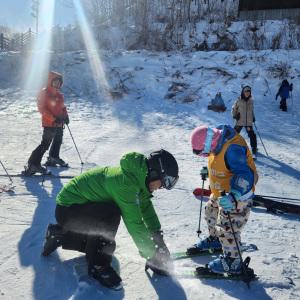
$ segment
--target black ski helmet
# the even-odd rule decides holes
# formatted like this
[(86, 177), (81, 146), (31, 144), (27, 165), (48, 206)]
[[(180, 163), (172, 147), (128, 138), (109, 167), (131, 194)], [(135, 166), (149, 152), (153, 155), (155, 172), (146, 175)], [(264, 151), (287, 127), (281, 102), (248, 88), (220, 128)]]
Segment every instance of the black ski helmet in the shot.
[(147, 159), (148, 173), (147, 179), (147, 183), (157, 180), (161, 180), (163, 187), (169, 190), (173, 188), (177, 182), (179, 177), (178, 174), (179, 171), (177, 162), (175, 158), (172, 154), (162, 148), (161, 150), (152, 152)]

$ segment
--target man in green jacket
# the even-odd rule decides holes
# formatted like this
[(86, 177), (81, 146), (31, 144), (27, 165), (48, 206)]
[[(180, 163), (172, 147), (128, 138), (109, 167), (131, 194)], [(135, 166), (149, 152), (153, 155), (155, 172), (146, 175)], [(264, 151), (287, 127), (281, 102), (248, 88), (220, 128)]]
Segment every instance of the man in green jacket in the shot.
[(173, 189), (178, 179), (178, 166), (175, 158), (168, 152), (162, 149), (151, 153), (148, 158), (142, 154), (134, 152), (126, 154), (121, 158), (119, 167), (98, 167), (90, 170), (74, 178), (62, 188), (56, 199), (57, 204), (55, 214), (57, 224), (49, 224), (46, 234), (46, 238), (42, 255), (47, 256), (61, 246), (65, 249), (76, 250), (86, 253), (89, 275), (96, 279), (102, 284), (111, 288), (121, 288), (121, 279), (111, 266), (112, 256), (116, 246), (115, 239), (121, 216), (142, 257), (147, 259), (146, 266), (150, 268), (156, 273), (167, 275), (170, 264), (170, 253), (164, 242), (160, 223), (151, 201), (152, 192), (160, 188)]

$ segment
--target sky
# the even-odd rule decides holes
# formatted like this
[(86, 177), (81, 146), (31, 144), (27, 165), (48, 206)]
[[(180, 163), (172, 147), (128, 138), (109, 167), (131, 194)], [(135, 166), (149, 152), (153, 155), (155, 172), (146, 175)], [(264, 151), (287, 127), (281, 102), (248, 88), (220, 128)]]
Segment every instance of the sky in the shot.
[[(35, 28), (35, 19), (31, 15), (31, 0), (0, 0), (0, 26), (2, 25), (10, 27), (14, 29), (21, 30), (28, 30), (29, 27)], [(63, 3), (72, 2), (68, 0), (56, 0), (55, 17), (55, 25), (59, 24), (64, 26), (75, 22), (75, 15), (74, 8), (71, 8)]]

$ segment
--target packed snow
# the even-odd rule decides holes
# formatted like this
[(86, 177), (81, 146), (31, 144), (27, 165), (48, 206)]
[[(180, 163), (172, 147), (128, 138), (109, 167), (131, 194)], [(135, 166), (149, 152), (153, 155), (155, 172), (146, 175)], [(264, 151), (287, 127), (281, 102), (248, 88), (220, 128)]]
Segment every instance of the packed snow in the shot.
[[(180, 171), (178, 185), (172, 191), (160, 190), (155, 192), (154, 205), (159, 216), (168, 246), (172, 252), (183, 251), (198, 240), (197, 232), (200, 202), (192, 195), (193, 188), (201, 185), (200, 170), (207, 162), (193, 155), (189, 142), (191, 130), (198, 125), (234, 124), (230, 112), (231, 106), (239, 95), (242, 84), (251, 86), (255, 104), (256, 125), (267, 151), (267, 155), (258, 136), (259, 155), (256, 163), (260, 178), (256, 189), (257, 194), (299, 198), (298, 188), (300, 181), (300, 51), (262, 51), (163, 53), (143, 51), (127, 51), (102, 52), (101, 55), (110, 89), (104, 93), (97, 89), (90, 70), (87, 54), (83, 51), (72, 52), (53, 55), (50, 68), (63, 73), (65, 83), (63, 89), (70, 116), (70, 127), (84, 163), (83, 170), (98, 165), (118, 165), (121, 155), (132, 150), (147, 153), (162, 148), (172, 152), (178, 161)], [(55, 197), (68, 179), (47, 178), (43, 183), (41, 178), (12, 178), (15, 186), (14, 192), (0, 193), (0, 299), (124, 299), (128, 300), (157, 299), (187, 300), (210, 299), (300, 299), (299, 232), (299, 216), (286, 214), (278, 215), (268, 213), (263, 208), (254, 208), (242, 235), (242, 241), (257, 245), (258, 251), (247, 253), (252, 259), (250, 265), (260, 278), (248, 289), (245, 283), (221, 280), (163, 278), (144, 271), (144, 263), (123, 224), (118, 231), (116, 255), (125, 289), (121, 292), (111, 291), (96, 284), (79, 281), (73, 269), (75, 264), (84, 261), (83, 254), (61, 249), (46, 259), (40, 255), (46, 227), (50, 222), (54, 222)], [(35, 100), (37, 90), (24, 90), (22, 86), (25, 55), (18, 53), (2, 53), (0, 57), (0, 131), (1, 159), (10, 174), (20, 173), (31, 152), (40, 142), (42, 130)], [(71, 167), (67, 170), (53, 169), (54, 174), (77, 175), (82, 171), (78, 156), (69, 133), (65, 130), (61, 156)], [(282, 112), (275, 98), (281, 80), (273, 74), (276, 66), (285, 67), (294, 88), (292, 98), (288, 100), (288, 112)], [(223, 113), (217, 113), (207, 110), (207, 105), (217, 92), (221, 92), (228, 110)], [(176, 270), (207, 263), (210, 257), (175, 261)], [(207, 234), (206, 223), (202, 220), (202, 238)], [(8, 183), (8, 178), (0, 177), (0, 184)], [(243, 130), (242, 135), (249, 141)]]

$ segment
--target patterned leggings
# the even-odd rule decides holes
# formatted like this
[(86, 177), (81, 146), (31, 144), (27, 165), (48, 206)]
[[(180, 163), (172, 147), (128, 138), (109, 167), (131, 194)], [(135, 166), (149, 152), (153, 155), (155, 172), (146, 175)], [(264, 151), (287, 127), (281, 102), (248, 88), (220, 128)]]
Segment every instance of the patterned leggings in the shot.
[[(205, 208), (205, 219), (207, 222), (210, 235), (215, 237), (217, 236), (221, 242), (224, 254), (234, 258), (238, 257), (238, 253), (230, 225), (228, 217), (223, 210), (219, 205), (218, 200), (212, 197), (211, 197), (207, 204)], [(232, 223), (236, 238), (239, 244), (241, 243), (241, 231), (244, 226), (248, 220), (252, 204), (252, 200), (251, 199), (241, 202), (239, 201), (236, 209), (232, 210), (230, 214)]]

